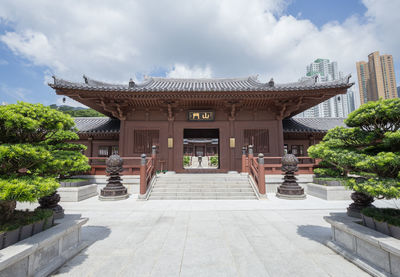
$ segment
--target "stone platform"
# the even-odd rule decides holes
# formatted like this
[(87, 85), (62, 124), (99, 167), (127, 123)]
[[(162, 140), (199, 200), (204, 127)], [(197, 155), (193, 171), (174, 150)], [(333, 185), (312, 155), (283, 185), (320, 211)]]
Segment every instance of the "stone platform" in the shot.
[(76, 187), (62, 187), (58, 188), (58, 195), (59, 193), (61, 199), (60, 202), (78, 202), (94, 196), (98, 195), (97, 188), (98, 186), (95, 184), (89, 184), (91, 185), (87, 185)]

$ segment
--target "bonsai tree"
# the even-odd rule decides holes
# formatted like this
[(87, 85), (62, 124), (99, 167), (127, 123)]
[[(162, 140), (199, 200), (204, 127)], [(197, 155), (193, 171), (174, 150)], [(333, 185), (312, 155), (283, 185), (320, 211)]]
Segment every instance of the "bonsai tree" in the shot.
[[(400, 99), (389, 99), (372, 102), (368, 102), (355, 111), (351, 113), (345, 121), (348, 128), (341, 127), (337, 127), (328, 131), (322, 142), (309, 148), (308, 151), (309, 155), (314, 158), (319, 158), (335, 167), (344, 177), (348, 177), (346, 182), (349, 187), (360, 194), (365, 198), (371, 197), (391, 199), (400, 197), (400, 180), (399, 176), (400, 166)], [(352, 177), (349, 177), (349, 173), (353, 173)]]
[(11, 217), (16, 205), (16, 201), (27, 202), (33, 202), (40, 198), (54, 193), (58, 186), (57, 177), (69, 175), (87, 171), (90, 167), (87, 159), (82, 153), (86, 146), (69, 142), (79, 138), (74, 131), (74, 121), (70, 116), (40, 104), (19, 103), (0, 107), (0, 225)]

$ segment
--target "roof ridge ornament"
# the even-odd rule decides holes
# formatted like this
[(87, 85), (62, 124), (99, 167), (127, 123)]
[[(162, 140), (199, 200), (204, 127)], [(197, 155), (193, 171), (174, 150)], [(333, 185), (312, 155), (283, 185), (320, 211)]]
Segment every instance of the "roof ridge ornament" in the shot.
[(86, 84), (90, 83), (88, 81), (88, 77), (85, 75), (83, 75), (83, 77), (85, 84)]
[(347, 83), (351, 82), (350, 81), (351, 76), (352, 77), (351, 73), (346, 76), (347, 79)]
[(135, 87), (135, 83), (132, 78), (130, 78), (129, 83), (129, 88), (131, 88)]
[(272, 77), (268, 83), (269, 88), (270, 87), (274, 87), (274, 80)]

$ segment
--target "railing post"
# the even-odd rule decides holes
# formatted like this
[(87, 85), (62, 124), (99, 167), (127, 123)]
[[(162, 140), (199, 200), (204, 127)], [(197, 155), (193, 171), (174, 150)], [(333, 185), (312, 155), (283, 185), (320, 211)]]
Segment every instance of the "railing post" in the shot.
[(152, 148), (152, 162), (154, 169), (156, 166), (156, 152), (157, 148), (156, 145), (153, 145)]
[(147, 189), (146, 178), (146, 154), (142, 154), (141, 156), (140, 171), (140, 194), (142, 195), (146, 194)]
[(253, 153), (253, 145), (249, 145), (248, 148), (248, 160), (249, 160), (248, 164), (249, 168), (249, 173), (251, 170), (251, 166), (253, 163), (254, 154)]
[(246, 167), (246, 148), (244, 145), (242, 148), (242, 170), (240, 171), (244, 172), (242, 173), (247, 172)]
[(266, 191), (265, 180), (265, 176), (264, 159), (264, 155), (261, 153), (259, 153), (258, 158), (258, 174), (259, 174), (258, 178), (258, 182), (259, 192), (261, 195), (265, 195)]
[(155, 159), (156, 157), (156, 148), (157, 148), (154, 144), (152, 147), (152, 158)]

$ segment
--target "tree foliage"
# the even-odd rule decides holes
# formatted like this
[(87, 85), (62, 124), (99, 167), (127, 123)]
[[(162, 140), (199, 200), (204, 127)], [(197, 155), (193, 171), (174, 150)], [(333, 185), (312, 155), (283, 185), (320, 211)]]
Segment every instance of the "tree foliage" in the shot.
[(34, 201), (39, 198), (52, 193), (57, 189), (58, 185), (55, 178), (62, 176), (67, 176), (90, 170), (87, 158), (81, 153), (85, 146), (69, 142), (79, 138), (74, 131), (74, 121), (70, 116), (40, 104), (19, 103), (0, 107), (0, 201)]
[(321, 158), (343, 172), (343, 176), (349, 173), (353, 173), (360, 176), (360, 178), (349, 178), (347, 182), (349, 187), (356, 191), (363, 192), (375, 197), (400, 198), (400, 180), (399, 176), (400, 168), (400, 99), (389, 99), (373, 102), (369, 102), (363, 105), (357, 110), (351, 113), (345, 121), (346, 125), (350, 128), (337, 127), (328, 131), (322, 142), (309, 148), (308, 152), (312, 158)]

